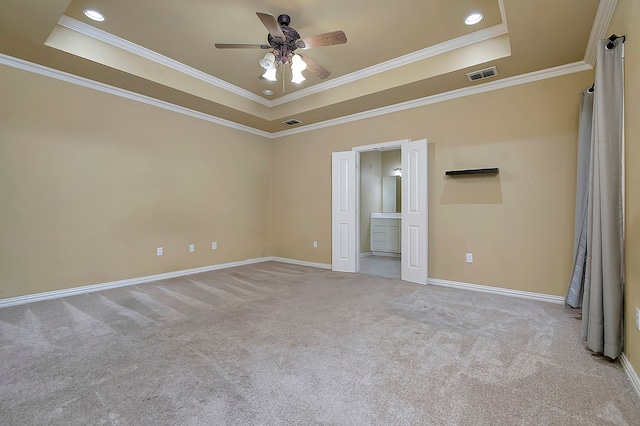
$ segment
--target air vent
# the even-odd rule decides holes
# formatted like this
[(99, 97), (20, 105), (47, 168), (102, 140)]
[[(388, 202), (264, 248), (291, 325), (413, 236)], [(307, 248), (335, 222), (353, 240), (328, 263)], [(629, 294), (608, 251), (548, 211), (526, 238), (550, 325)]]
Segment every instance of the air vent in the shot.
[(471, 81), (475, 81), (490, 77), (496, 76), (498, 74), (495, 66), (492, 67), (472, 72), (466, 74), (469, 80)]
[(291, 126), (293, 126), (301, 123), (301, 121), (295, 119), (292, 119), (284, 121), (281, 123)]

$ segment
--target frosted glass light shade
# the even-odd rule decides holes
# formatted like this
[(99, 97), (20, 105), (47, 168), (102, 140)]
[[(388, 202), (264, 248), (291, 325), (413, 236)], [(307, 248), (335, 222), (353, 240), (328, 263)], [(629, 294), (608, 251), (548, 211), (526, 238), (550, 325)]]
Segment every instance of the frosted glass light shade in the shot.
[(260, 66), (267, 70), (274, 66), (275, 59), (275, 55), (273, 53), (269, 52), (264, 57), (264, 58), (259, 61)]
[(263, 79), (264, 78), (270, 81), (277, 81), (276, 74), (276, 70), (275, 66), (271, 67), (272, 68), (267, 69), (263, 75)]
[(294, 83), (300, 83), (305, 80), (305, 77), (303, 76), (301, 71), (294, 70), (292, 67), (292, 80), (290, 80)]

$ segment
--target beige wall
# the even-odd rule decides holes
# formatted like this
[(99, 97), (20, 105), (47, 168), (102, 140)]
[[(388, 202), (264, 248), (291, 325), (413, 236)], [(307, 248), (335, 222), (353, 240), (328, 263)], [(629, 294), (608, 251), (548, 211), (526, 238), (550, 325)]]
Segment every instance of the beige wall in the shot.
[[(575, 198), (577, 122), (579, 91), (593, 82), (593, 72), (584, 72), (444, 102), (415, 109), (278, 139), (274, 146), (274, 228), (288, 228), (288, 237), (274, 240), (274, 252), (278, 256), (330, 264), (331, 212), (331, 151), (349, 151), (352, 147), (407, 138), (429, 140), (429, 199), (430, 277), (557, 295), (566, 294), (572, 263)], [(500, 174), (493, 177), (445, 178), (444, 172), (450, 168), (500, 167)], [(466, 264), (464, 255), (469, 252), (474, 253), (474, 264)], [(319, 239), (319, 249), (312, 251), (310, 241)]]
[[(0, 298), (80, 286), (271, 255), (271, 142), (262, 138), (137, 102), (11, 68), (0, 66), (0, 177)], [(156, 257), (157, 246), (164, 246), (164, 256)], [(211, 251), (211, 241), (218, 241), (218, 251)], [(189, 243), (196, 244), (196, 252), (188, 253)]]
[(626, 273), (625, 352), (636, 372), (640, 372), (640, 332), (635, 324), (635, 309), (640, 306), (640, 187), (638, 183), (640, 179), (640, 122), (638, 118), (640, 114), (640, 50), (639, 46), (640, 32), (638, 25), (640, 21), (640, 3), (636, 0), (619, 0), (616, 10), (607, 34), (627, 35), (625, 46), (625, 129), (626, 151)]
[[(5, 67), (0, 69), (2, 90), (13, 103), (2, 103), (0, 190), (9, 208), (0, 210), (0, 297), (7, 297), (271, 255), (330, 264), (331, 225), (330, 152), (391, 140), (428, 138), (430, 155), (430, 277), (560, 295), (566, 291), (572, 248), (578, 91), (592, 82), (592, 72), (581, 73), (462, 98), (398, 113), (291, 136), (272, 141), (135, 102)], [(446, 169), (491, 166), (501, 167), (499, 176), (456, 179), (443, 177)], [(166, 248), (164, 257), (154, 256), (157, 245)], [(474, 264), (464, 263), (466, 252), (474, 253)], [(196, 243), (196, 254), (187, 253), (188, 243)], [(220, 250), (210, 251), (210, 242), (216, 240)]]

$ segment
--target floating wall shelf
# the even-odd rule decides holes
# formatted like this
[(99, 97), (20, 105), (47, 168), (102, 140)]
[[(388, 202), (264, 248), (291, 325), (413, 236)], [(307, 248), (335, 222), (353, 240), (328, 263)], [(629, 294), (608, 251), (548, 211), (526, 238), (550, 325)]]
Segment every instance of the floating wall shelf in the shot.
[(499, 168), (482, 168), (480, 169), (453, 170), (447, 171), (446, 170), (445, 175), (452, 176), (461, 175), (484, 174), (495, 174), (499, 173)]

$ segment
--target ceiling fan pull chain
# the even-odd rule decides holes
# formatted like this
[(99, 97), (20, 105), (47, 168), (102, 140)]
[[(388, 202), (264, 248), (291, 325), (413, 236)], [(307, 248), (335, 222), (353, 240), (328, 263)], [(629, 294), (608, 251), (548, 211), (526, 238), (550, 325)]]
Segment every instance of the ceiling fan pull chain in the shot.
[(285, 88), (284, 68), (284, 65), (282, 65), (280, 69), (281, 70), (280, 75), (281, 73), (282, 85), (282, 93), (284, 94), (286, 93)]

